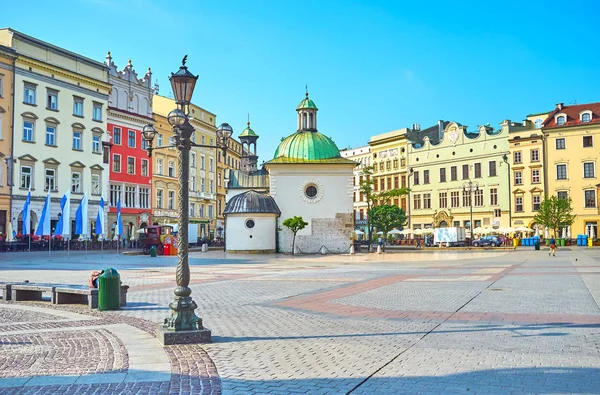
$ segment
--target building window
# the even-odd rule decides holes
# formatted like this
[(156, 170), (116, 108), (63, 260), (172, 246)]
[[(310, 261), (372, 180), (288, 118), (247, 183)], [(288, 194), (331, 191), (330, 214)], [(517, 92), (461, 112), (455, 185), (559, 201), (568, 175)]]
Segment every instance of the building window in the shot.
[(459, 193), (458, 191), (454, 191), (452, 192), (451, 193), (451, 206), (452, 208), (456, 208), (460, 207), (460, 200)]
[(566, 138), (557, 138), (555, 144), (556, 144), (556, 148), (557, 150), (561, 150), (566, 148), (565, 139)]
[(566, 191), (558, 191), (557, 194), (557, 198), (560, 199), (567, 200), (568, 198), (568, 192)]
[(469, 178), (469, 166), (468, 164), (464, 164), (462, 167), (462, 179), (464, 180), (468, 180)]
[[(221, 173), (219, 173), (218, 176), (218, 181), (217, 186), (220, 187), (222, 186), (222, 180)], [(391, 189), (391, 179), (388, 179), (388, 189)]]
[(175, 177), (175, 165), (174, 161), (169, 161), (168, 164), (168, 176), (171, 177)]
[[(202, 218), (206, 217), (205, 216), (205, 206), (206, 205), (202, 204), (200, 206), (200, 215), (198, 215)], [(204, 136), (203, 137), (204, 139)]]
[(423, 209), (431, 209), (431, 195), (430, 193), (427, 193), (423, 194)]
[(144, 176), (148, 176), (148, 165), (149, 163), (147, 159), (142, 159), (141, 162), (141, 175)]
[(481, 178), (481, 163), (475, 163), (474, 166), (474, 178)]
[(27, 82), (24, 86), (24, 103), (34, 105), (36, 104), (36, 87), (35, 85), (27, 84)]
[(81, 146), (82, 134), (80, 131), (74, 131), (73, 134), (73, 149), (76, 150), (81, 150)]
[(566, 117), (561, 115), (556, 118), (556, 124), (560, 126), (565, 125), (566, 119)]
[(100, 136), (98, 135), (94, 135), (92, 141), (92, 152), (95, 153), (100, 153), (100, 149), (101, 145), (100, 140)]
[(558, 164), (560, 165), (556, 165), (557, 179), (560, 180), (566, 180), (567, 178), (567, 165), (565, 164)]
[(541, 200), (541, 196), (539, 195), (534, 195), (532, 198), (533, 205), (532, 207), (533, 211), (538, 211), (540, 206)]
[(136, 135), (135, 131), (131, 130), (129, 130), (128, 133), (128, 146), (134, 148), (135, 148), (136, 144), (136, 138), (135, 140)]
[(189, 211), (189, 215), (190, 217), (194, 217), (196, 212), (196, 204), (192, 202), (193, 203), (190, 203)]
[(419, 194), (415, 194), (413, 197), (413, 207), (416, 211), (417, 210), (421, 208), (421, 195)]
[(209, 180), (209, 193), (213, 194), (214, 192), (214, 180)]
[(520, 171), (515, 171), (514, 176), (514, 181), (515, 185), (522, 185), (523, 182), (522, 177), (522, 172)]
[(538, 169), (536, 169), (531, 171), (531, 179), (533, 184), (540, 183), (540, 170)]
[(33, 170), (31, 166), (21, 166), (21, 179), (20, 188), (27, 189), (31, 187), (32, 180)]
[(125, 186), (125, 207), (129, 207), (131, 208), (135, 207), (136, 187), (134, 186)]
[(121, 155), (115, 154), (113, 154), (113, 172), (121, 172)]
[(127, 173), (130, 174), (135, 174), (135, 158), (133, 157), (128, 157), (127, 169)]
[(163, 175), (163, 159), (159, 158), (157, 158), (156, 167), (156, 174), (161, 175)]
[(593, 162), (585, 162), (584, 165), (584, 178), (595, 178), (595, 171), (594, 167), (595, 167)]
[(201, 178), (201, 190), (199, 191), (204, 192), (205, 192), (205, 179), (203, 178)]
[[(430, 182), (429, 174), (429, 170), (423, 170), (423, 184), (429, 184)], [(418, 176), (417, 177), (418, 179)]]
[(442, 192), (440, 193), (439, 194), (439, 207), (442, 208), (447, 208), (447, 203), (448, 205), (447, 198), (447, 192)]
[(446, 169), (444, 168), (440, 168), (440, 179), (439, 177), (440, 182), (446, 182)]
[(190, 155), (191, 161), (191, 167), (194, 168), (196, 167), (196, 154), (195, 152), (191, 152), (191, 157)]
[(103, 163), (105, 164), (109, 164), (110, 162), (110, 150), (108, 146), (103, 146), (102, 151), (103, 149)]
[(173, 191), (168, 191), (168, 209), (174, 209), (175, 207), (175, 192)]
[(522, 156), (520, 151), (518, 151), (513, 153), (513, 163), (518, 164), (518, 163), (522, 163)]
[(24, 121), (23, 132), (23, 141), (32, 142), (34, 141), (34, 123), (31, 121)]
[(305, 194), (308, 198), (313, 199), (317, 196), (318, 191), (315, 185), (309, 185), (305, 190)]
[(196, 177), (195, 175), (191, 175), (190, 178), (189, 185), (190, 183), (189, 187), (191, 191), (196, 191)]
[(151, 208), (150, 207), (150, 189), (148, 188), (140, 188), (139, 190), (139, 194), (140, 198), (139, 200), (140, 208), (145, 209)]
[(384, 191), (385, 187), (385, 180), (384, 178), (380, 178), (380, 189), (378, 190), (383, 191)]
[(451, 181), (456, 181), (458, 177), (457, 176), (457, 166), (452, 166), (451, 169)]
[(81, 117), (83, 117), (83, 104), (84, 98), (74, 97), (73, 108), (73, 115)]
[(591, 136), (583, 136), (583, 147), (585, 148), (589, 147), (593, 147), (593, 137)]
[(590, 122), (591, 120), (591, 115), (589, 113), (586, 113), (582, 114), (581, 118), (581, 122)]
[(200, 168), (201, 170), (205, 170), (205, 157), (203, 156), (201, 156)]
[(500, 218), (501, 216), (501, 209), (494, 209), (494, 217), (496, 218)]
[(71, 192), (74, 193), (81, 193), (82, 188), (81, 181), (81, 173), (79, 172), (73, 172), (72, 175), (72, 183)]
[(56, 170), (54, 169), (45, 169), (45, 191), (54, 191), (57, 189), (56, 184)]
[(120, 199), (121, 191), (121, 185), (110, 184), (110, 205), (114, 207), (116, 207)]
[(498, 189), (496, 188), (491, 188), (490, 191), (490, 205), (493, 206), (497, 206), (498, 204)]
[(399, 187), (399, 178), (398, 176), (394, 176), (394, 189), (398, 189)]
[(488, 165), (489, 169), (489, 176), (492, 177), (497, 176), (497, 172), (496, 161), (490, 161)]
[(540, 129), (542, 127), (543, 121), (543, 120), (539, 118), (537, 119), (536, 119), (534, 123), (534, 127), (537, 129)]
[(93, 103), (93, 120), (98, 121), (102, 121), (102, 105), (99, 103)]
[(101, 187), (101, 181), (100, 183), (101, 178), (100, 174), (93, 174), (91, 175), (92, 185), (92, 194), (95, 195), (101, 195), (101, 190), (100, 185)]
[(463, 202), (463, 207), (470, 207), (471, 203), (471, 192), (469, 191), (463, 190), (462, 198)]
[[(121, 129), (117, 127), (114, 127), (113, 130), (113, 143), (116, 144), (120, 145), (121, 143)], [(162, 145), (160, 144), (160, 142), (158, 146)]]
[(515, 211), (518, 212), (523, 212), (523, 197), (515, 197)]
[(484, 206), (484, 193), (483, 189), (479, 189), (474, 192), (474, 198), (475, 204), (473, 204), (477, 207), (481, 207)]
[(163, 190), (161, 189), (157, 189), (156, 194), (156, 203), (158, 208), (163, 208)]
[(535, 149), (531, 150), (531, 162), (538, 162), (540, 160), (539, 157), (539, 151), (538, 149)]
[(413, 174), (413, 185), (419, 185), (420, 183), (419, 176), (419, 172), (417, 171), (416, 170)]
[(586, 190), (584, 191), (585, 195), (585, 208), (595, 208), (596, 206), (596, 191), (594, 190)]
[(163, 138), (162, 134), (157, 134), (157, 145), (158, 147), (162, 146)]
[(214, 170), (214, 158), (210, 157), (212, 158), (209, 158), (209, 172), (213, 172)]
[[(213, 218), (213, 207), (212, 205), (208, 205), (208, 216), (209, 218)], [(211, 140), (211, 145), (212, 143), (212, 138)]]
[(47, 89), (47, 109), (50, 110), (57, 111), (58, 109), (58, 91), (51, 89)]
[(52, 126), (47, 126), (46, 129), (45, 143), (49, 146), (56, 146), (56, 127)]

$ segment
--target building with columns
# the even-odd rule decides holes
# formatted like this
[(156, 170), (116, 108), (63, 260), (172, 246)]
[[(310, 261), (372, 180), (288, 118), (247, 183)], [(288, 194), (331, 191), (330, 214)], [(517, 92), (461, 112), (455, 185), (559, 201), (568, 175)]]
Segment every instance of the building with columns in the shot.
[(103, 158), (102, 144), (106, 139), (108, 97), (111, 86), (108, 80), (108, 68), (105, 64), (53, 45), (11, 29), (0, 29), (0, 44), (15, 50), (17, 57), (15, 67), (14, 89), (13, 162), (12, 176), (14, 181), (10, 219), (18, 234), (22, 229), (21, 214), (27, 194), (31, 189), (31, 214), (32, 230), (36, 228), (48, 191), (51, 195), (51, 226), (54, 227), (58, 219), (61, 198), (67, 190), (71, 190), (71, 217), (73, 229), (76, 209), (85, 192), (89, 193), (89, 209), (88, 220), (90, 224), (95, 220), (101, 196), (106, 198), (105, 181), (108, 174)]
[(149, 67), (143, 78), (139, 77), (131, 61), (119, 71), (109, 51), (104, 62), (108, 68), (109, 82), (112, 86), (109, 98), (107, 130), (109, 139), (104, 148), (110, 158), (110, 163), (106, 164), (109, 170), (108, 200), (106, 206), (108, 210), (107, 233), (110, 237), (114, 236), (117, 212), (117, 203), (120, 199), (124, 237), (130, 239), (134, 227), (138, 229), (152, 223), (151, 207), (152, 187), (152, 160), (148, 158), (144, 139), (141, 135), (141, 131), (145, 125), (154, 123), (152, 116), (152, 103), (154, 90), (152, 86), (152, 74)]

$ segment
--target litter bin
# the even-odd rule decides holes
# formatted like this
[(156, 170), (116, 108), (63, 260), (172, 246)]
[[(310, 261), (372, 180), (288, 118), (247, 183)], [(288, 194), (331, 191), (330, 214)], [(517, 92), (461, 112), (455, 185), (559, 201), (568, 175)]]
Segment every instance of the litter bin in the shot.
[(98, 278), (98, 310), (116, 310), (120, 309), (120, 287), (121, 283), (119, 274), (114, 268), (106, 268)]
[(536, 241), (535, 244), (535, 250), (540, 250), (540, 245), (539, 241)]
[(150, 251), (150, 257), (157, 257), (157, 250), (156, 246), (152, 246), (149, 251)]
[(550, 239), (547, 238), (545, 241), (546, 242), (546, 246), (549, 246), (550, 244)]
[(592, 247), (593, 245), (593, 240), (591, 237), (587, 239), (588, 245), (587, 243), (588, 247)]
[(171, 255), (171, 244), (169, 244), (165, 243), (163, 246), (163, 254), (164, 256), (168, 256)]
[(513, 246), (515, 247), (519, 246), (519, 243), (520, 239), (518, 238), (514, 238), (513, 241)]

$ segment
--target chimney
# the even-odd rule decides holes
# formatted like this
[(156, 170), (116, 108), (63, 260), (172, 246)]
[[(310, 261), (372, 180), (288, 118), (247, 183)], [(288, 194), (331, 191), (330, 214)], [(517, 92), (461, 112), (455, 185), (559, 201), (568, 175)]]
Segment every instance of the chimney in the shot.
[(441, 138), (443, 132), (444, 126), (444, 121), (442, 120), (438, 120), (438, 130)]
[(556, 106), (559, 111), (562, 111), (564, 106), (564, 103), (557, 103)]

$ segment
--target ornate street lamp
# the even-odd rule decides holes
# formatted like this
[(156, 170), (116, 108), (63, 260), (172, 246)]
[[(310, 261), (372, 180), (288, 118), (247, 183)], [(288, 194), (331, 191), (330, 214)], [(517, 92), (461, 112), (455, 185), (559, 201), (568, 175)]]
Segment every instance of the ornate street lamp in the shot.
[(187, 54), (182, 61), (182, 65), (177, 73), (172, 73), (170, 80), (177, 107), (168, 114), (167, 118), (175, 133), (174, 144), (165, 146), (153, 147), (152, 143), (157, 133), (153, 125), (146, 125), (141, 132), (147, 144), (148, 157), (152, 157), (153, 149), (178, 148), (178, 191), (179, 195), (178, 208), (179, 237), (178, 260), (176, 272), (176, 279), (177, 287), (174, 292), (175, 298), (169, 305), (172, 310), (170, 317), (165, 318), (163, 327), (158, 331), (158, 338), (164, 345), (210, 342), (211, 338), (211, 333), (209, 329), (203, 327), (201, 318), (197, 317), (194, 311), (197, 307), (191, 296), (191, 289), (189, 288), (190, 274), (188, 259), (189, 190), (189, 154), (191, 147), (198, 147), (222, 149), (225, 156), (228, 145), (228, 140), (234, 131), (229, 124), (223, 123), (217, 130), (217, 145), (195, 144), (191, 138), (195, 130), (189, 121), (189, 107), (198, 76), (191, 74), (185, 65), (187, 58)]
[(477, 181), (468, 180), (470, 181), (463, 183), (463, 193), (467, 192), (469, 193), (470, 213), (470, 236), (471, 242), (473, 239), (473, 228), (474, 230), (473, 223), (473, 192), (477, 191), (479, 190), (479, 186)]
[(508, 156), (504, 153), (502, 157), (503, 162), (507, 165), (507, 177), (508, 185), (507, 183), (508, 191), (509, 215), (509, 228), (513, 226), (512, 221), (512, 203), (511, 182), (511, 178), (510, 165), (508, 161)]

